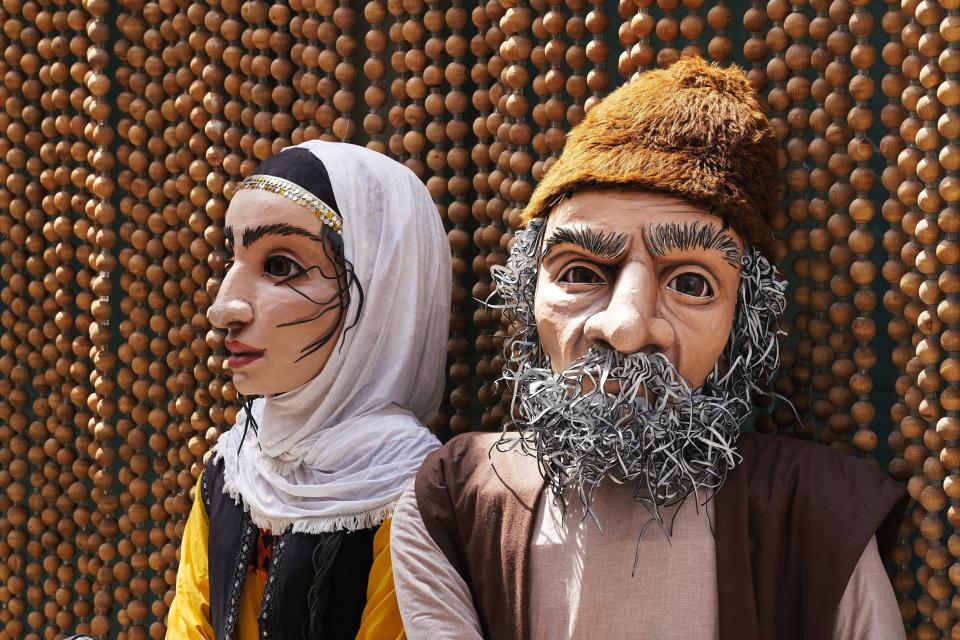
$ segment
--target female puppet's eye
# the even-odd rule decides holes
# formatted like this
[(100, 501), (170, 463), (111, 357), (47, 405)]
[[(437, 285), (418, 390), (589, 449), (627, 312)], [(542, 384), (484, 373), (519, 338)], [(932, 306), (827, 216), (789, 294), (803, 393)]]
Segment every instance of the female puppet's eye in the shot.
[(698, 274), (688, 272), (676, 276), (667, 284), (668, 288), (684, 295), (699, 298), (708, 298), (713, 296), (713, 291), (710, 285), (704, 277)]
[(271, 276), (284, 278), (301, 274), (305, 271), (301, 266), (291, 259), (285, 256), (279, 255), (274, 255), (267, 258), (264, 264), (264, 273)]
[(569, 269), (560, 276), (560, 281), (567, 284), (590, 284), (595, 285), (604, 284), (605, 281), (603, 277), (595, 271), (585, 267), (578, 266)]

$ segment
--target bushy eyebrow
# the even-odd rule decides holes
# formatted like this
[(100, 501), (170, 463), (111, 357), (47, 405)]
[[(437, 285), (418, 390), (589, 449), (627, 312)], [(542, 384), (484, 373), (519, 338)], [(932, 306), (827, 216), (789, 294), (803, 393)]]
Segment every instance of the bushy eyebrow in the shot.
[(545, 242), (545, 247), (542, 254), (544, 258), (554, 247), (561, 244), (573, 244), (601, 259), (615, 259), (622, 254), (626, 246), (628, 238), (625, 234), (617, 232), (596, 231), (585, 225), (564, 225), (555, 229)]
[(724, 230), (713, 225), (694, 221), (695, 222), (680, 224), (671, 222), (648, 226), (646, 230), (647, 247), (652, 254), (663, 257), (672, 251), (687, 251), (693, 249), (701, 249), (707, 251), (717, 251), (723, 254), (724, 260), (735, 267), (739, 267), (742, 255), (733, 237)]
[[(268, 235), (291, 236), (301, 236), (317, 242), (324, 243), (323, 238), (301, 227), (284, 223), (276, 223), (278, 224), (263, 225), (252, 228), (244, 228), (242, 236), (242, 244), (246, 249), (263, 237)], [(229, 248), (233, 243), (233, 229), (229, 226), (225, 226), (224, 231), (226, 237), (225, 241)]]

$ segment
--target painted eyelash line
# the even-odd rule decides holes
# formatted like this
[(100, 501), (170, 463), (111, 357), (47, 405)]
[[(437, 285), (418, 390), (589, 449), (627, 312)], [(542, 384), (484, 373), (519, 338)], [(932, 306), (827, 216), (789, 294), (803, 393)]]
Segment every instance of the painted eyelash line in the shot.
[(683, 251), (695, 248), (718, 251), (722, 253), (726, 262), (736, 267), (740, 267), (741, 253), (733, 239), (721, 229), (698, 222), (681, 225), (674, 223), (647, 226), (646, 235), (650, 252), (658, 256), (663, 256), (673, 249)]
[(628, 240), (626, 235), (615, 232), (596, 231), (584, 225), (564, 226), (557, 229), (546, 240), (543, 255), (549, 252), (552, 247), (560, 244), (569, 243), (582, 247), (599, 257), (608, 259), (617, 257), (623, 252)]

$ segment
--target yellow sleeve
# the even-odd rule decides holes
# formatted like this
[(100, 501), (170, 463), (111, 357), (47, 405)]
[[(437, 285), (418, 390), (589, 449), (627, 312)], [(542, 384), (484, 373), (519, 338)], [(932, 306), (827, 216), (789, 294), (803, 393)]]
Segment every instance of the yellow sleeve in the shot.
[(390, 555), (390, 530), (391, 520), (387, 519), (382, 523), (374, 537), (373, 563), (370, 572), (367, 593), (367, 603), (363, 612), (357, 640), (405, 640), (405, 635), (393, 583), (393, 574)]
[(209, 521), (200, 493), (200, 481), (198, 480), (195, 498), (185, 529), (180, 549), (180, 560), (176, 581), (176, 592), (167, 617), (167, 640), (216, 640), (210, 620), (210, 590), (208, 570), (208, 543)]

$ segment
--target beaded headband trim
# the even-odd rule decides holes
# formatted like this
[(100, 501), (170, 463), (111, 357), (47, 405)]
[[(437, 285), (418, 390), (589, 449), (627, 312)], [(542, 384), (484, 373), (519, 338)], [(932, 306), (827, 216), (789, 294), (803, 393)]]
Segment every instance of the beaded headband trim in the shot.
[(246, 178), (238, 185), (237, 190), (250, 189), (262, 190), (278, 194), (308, 209), (327, 226), (336, 233), (342, 233), (343, 222), (341, 217), (329, 206), (313, 194), (291, 181), (278, 177), (266, 175), (251, 175)]

